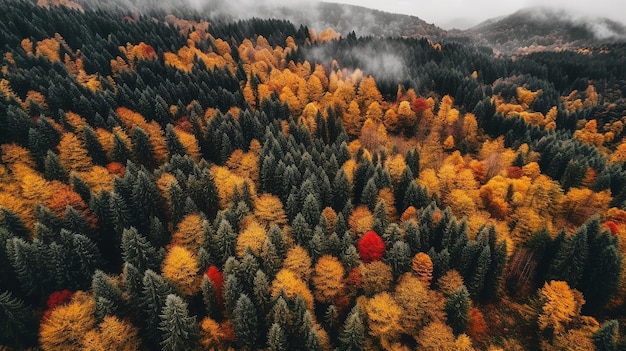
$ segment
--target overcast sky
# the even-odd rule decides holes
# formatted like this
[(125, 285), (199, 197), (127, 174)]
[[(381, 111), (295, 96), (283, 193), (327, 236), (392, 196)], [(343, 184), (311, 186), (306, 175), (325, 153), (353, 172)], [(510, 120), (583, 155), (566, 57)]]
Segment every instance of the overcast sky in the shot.
[(626, 12), (626, 1), (622, 0), (511, 0), (390, 0), (327, 0), (327, 1), (351, 4), (368, 7), (390, 12), (414, 15), (428, 22), (433, 23), (445, 29), (455, 27), (462, 29), (471, 24), (476, 24), (490, 18), (510, 14), (522, 8), (537, 6), (546, 6), (569, 9), (580, 14), (595, 15), (603, 16), (624, 23)]

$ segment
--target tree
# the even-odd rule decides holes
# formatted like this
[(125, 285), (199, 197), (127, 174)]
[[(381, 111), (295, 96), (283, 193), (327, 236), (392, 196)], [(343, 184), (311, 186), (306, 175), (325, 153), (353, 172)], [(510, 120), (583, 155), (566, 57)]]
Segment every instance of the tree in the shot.
[(159, 269), (161, 258), (160, 252), (153, 246), (150, 243), (146, 238), (139, 234), (135, 228), (132, 227), (128, 229), (125, 229), (122, 234), (122, 241), (121, 245), (122, 249), (122, 257), (126, 263), (127, 262), (133, 265), (138, 271), (142, 273), (149, 269), (155, 271)]
[(557, 252), (555, 257), (552, 262), (546, 280), (562, 280), (567, 282), (570, 286), (575, 287), (580, 283), (588, 254), (588, 247), (587, 230), (584, 226), (579, 228), (575, 234), (565, 239)]
[(32, 311), (30, 307), (25, 305), (22, 301), (15, 297), (8, 291), (3, 291), (0, 295), (0, 344), (6, 345), (10, 347), (21, 348), (29, 344), (36, 336), (32, 318)]
[(565, 331), (570, 322), (579, 315), (581, 307), (585, 303), (581, 293), (576, 290), (571, 289), (567, 282), (550, 280), (550, 282), (546, 282), (539, 292), (539, 300), (541, 304), (541, 311), (539, 315), (538, 320), (540, 330), (545, 330), (552, 331), (553, 334), (559, 334)]
[(83, 341), (85, 334), (95, 327), (96, 323), (94, 316), (95, 308), (95, 302), (93, 298), (86, 293), (80, 291), (75, 293), (71, 300), (68, 304), (60, 305), (53, 309), (49, 316), (42, 321), (40, 326), (39, 339), (40, 345), (42, 349), (47, 351), (62, 350), (83, 350), (84, 345)]
[(245, 221), (238, 237), (237, 236), (236, 253), (237, 257), (242, 257), (249, 251), (255, 255), (259, 255), (263, 244), (267, 238), (266, 230), (262, 224), (251, 218)]
[(143, 286), (139, 304), (142, 314), (142, 323), (146, 327), (142, 328), (147, 335), (150, 341), (157, 344), (161, 341), (160, 336), (161, 334), (158, 330), (161, 320), (159, 316), (166, 300), (167, 296), (174, 292), (172, 288), (166, 280), (160, 275), (151, 270), (146, 270), (142, 280)]
[(233, 313), (233, 324), (237, 338), (237, 344), (244, 349), (253, 349), (257, 342), (258, 336), (258, 330), (257, 311), (255, 306), (247, 295), (242, 293), (236, 303)]
[(419, 334), (417, 338), (420, 350), (432, 351), (443, 350), (456, 350), (454, 336), (451, 328), (442, 322), (436, 321), (425, 327)]
[(188, 305), (178, 296), (170, 293), (166, 298), (162, 313), (159, 315), (160, 319), (159, 330), (163, 333), (161, 343), (162, 349), (166, 351), (180, 351), (194, 349), (197, 345), (199, 336), (198, 327), (195, 318), (188, 315)]
[(385, 245), (382, 239), (376, 232), (372, 231), (368, 231), (359, 239), (357, 248), (358, 248), (360, 258), (364, 263), (368, 263), (382, 259), (385, 249)]
[(286, 215), (283, 209), (283, 205), (278, 197), (267, 193), (263, 193), (256, 198), (254, 202), (254, 215), (261, 221), (266, 224), (270, 228), (275, 225), (284, 225), (287, 221)]
[(619, 335), (619, 324), (617, 320), (609, 320), (601, 325), (599, 329), (595, 333), (593, 336), (593, 343), (597, 351), (613, 351), (617, 350), (617, 339)]
[(447, 323), (452, 329), (454, 334), (458, 335), (465, 332), (467, 329), (469, 316), (468, 314), (470, 307), (470, 300), (469, 293), (466, 288), (463, 286), (446, 299), (445, 310), (447, 318)]
[(177, 230), (172, 235), (170, 244), (180, 246), (192, 252), (197, 252), (200, 247), (204, 244), (205, 238), (204, 234), (205, 232), (205, 228), (210, 225), (207, 220), (201, 215), (197, 213), (191, 213), (184, 216), (177, 226)]
[(89, 351), (101, 351), (110, 350), (131, 351), (136, 350), (141, 346), (141, 341), (138, 335), (138, 330), (126, 320), (121, 320), (114, 316), (105, 316), (102, 322), (94, 329), (86, 333), (84, 339), (84, 350)]
[(381, 342), (394, 340), (398, 337), (402, 330), (401, 323), (402, 317), (402, 308), (398, 305), (390, 294), (385, 292), (373, 296), (367, 303), (366, 308), (368, 320), (369, 334), (382, 340)]
[(415, 335), (425, 326), (434, 321), (443, 320), (444, 312), (444, 304), (441, 297), (431, 291), (419, 281), (419, 279), (410, 274), (406, 274), (401, 276), (395, 288), (394, 296), (395, 300), (402, 309), (400, 324), (405, 332), (411, 335)]
[[(111, 302), (113, 308), (112, 312), (123, 316), (126, 312), (127, 304), (123, 297), (121, 289), (113, 283), (109, 277), (101, 270), (96, 270), (93, 276), (91, 286), (96, 302), (100, 299), (105, 299)], [(98, 310), (98, 304), (96, 304), (96, 314), (101, 322), (103, 316), (105, 314)]]
[(311, 259), (307, 251), (301, 246), (295, 245), (287, 252), (285, 260), (283, 262), (283, 268), (289, 270), (295, 274), (295, 276), (305, 282), (309, 281), (312, 271), (311, 267), (312, 263)]
[(413, 258), (411, 262), (411, 268), (413, 272), (418, 278), (426, 287), (430, 286), (431, 280), (432, 282), (433, 264), (431, 258), (427, 254), (423, 252), (418, 252)]
[(62, 136), (58, 146), (59, 154), (59, 158), (64, 169), (71, 171), (79, 171), (77, 172), (87, 171), (92, 167), (93, 163), (91, 157), (89, 157), (87, 150), (82, 142), (75, 134), (66, 131)]
[(354, 306), (345, 320), (344, 325), (339, 337), (340, 343), (340, 350), (345, 351), (363, 351), (365, 344), (365, 327), (361, 316), (359, 306)]
[(314, 288), (314, 296), (316, 300), (322, 303), (332, 303), (343, 290), (344, 288), (343, 278), (344, 274), (344, 269), (340, 261), (336, 257), (328, 255), (323, 255), (317, 262), (315, 266), (312, 281)]
[(272, 296), (276, 298), (280, 294), (284, 294), (284, 296), (290, 299), (294, 299), (297, 297), (301, 297), (305, 303), (307, 309), (312, 310), (313, 308), (313, 296), (306, 283), (300, 279), (290, 270), (284, 268), (278, 272), (271, 286)]
[(173, 245), (169, 250), (162, 264), (162, 276), (167, 279), (185, 296), (191, 296), (200, 290), (200, 277), (198, 273), (199, 269), (197, 260), (194, 254), (182, 246)]
[(358, 267), (361, 275), (362, 286), (364, 291), (367, 296), (372, 296), (378, 293), (389, 290), (393, 281), (393, 276), (391, 267), (381, 261), (374, 261)]

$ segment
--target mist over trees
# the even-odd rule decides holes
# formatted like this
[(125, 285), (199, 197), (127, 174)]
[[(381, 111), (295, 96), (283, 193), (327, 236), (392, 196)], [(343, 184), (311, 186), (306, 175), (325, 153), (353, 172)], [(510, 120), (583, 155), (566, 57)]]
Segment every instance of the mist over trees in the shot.
[(156, 9), (147, 12), (94, 8), (67, 0), (18, 1), (0, 1), (0, 347), (11, 349), (230, 350), (484, 350), (561, 349), (612, 350), (624, 347), (625, 298), (626, 160), (624, 44), (610, 44), (573, 51), (535, 53), (513, 58), (494, 55), (490, 48), (413, 38), (342, 35), (332, 29), (320, 31), (284, 20), (262, 19), (210, 21), (191, 9)]

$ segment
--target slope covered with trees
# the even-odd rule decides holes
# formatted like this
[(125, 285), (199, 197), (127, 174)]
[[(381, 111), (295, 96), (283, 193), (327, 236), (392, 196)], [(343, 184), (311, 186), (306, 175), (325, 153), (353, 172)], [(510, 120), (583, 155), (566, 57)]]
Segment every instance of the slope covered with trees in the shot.
[(614, 44), (579, 52), (538, 53), (512, 59), (494, 56), (488, 50), (416, 39), (341, 36), (331, 29), (320, 32), (282, 20), (208, 21), (192, 11), (129, 13), (122, 10), (94, 10), (70, 1), (18, 1), (0, 2), (0, 257), (0, 346), (10, 349), (75, 350), (88, 349), (243, 350), (465, 350), (580, 349), (614, 350), (625, 345), (626, 266), (621, 261), (626, 248), (626, 158), (624, 45)]

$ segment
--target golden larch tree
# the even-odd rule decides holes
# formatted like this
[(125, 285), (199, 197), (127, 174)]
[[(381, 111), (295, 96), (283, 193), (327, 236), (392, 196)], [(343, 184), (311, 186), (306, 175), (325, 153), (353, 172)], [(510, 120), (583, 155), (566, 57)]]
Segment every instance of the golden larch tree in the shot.
[(299, 278), (291, 271), (287, 269), (281, 269), (277, 274), (271, 286), (272, 297), (276, 297), (280, 294), (281, 290), (287, 298), (294, 299), (298, 296), (302, 297), (308, 309), (312, 311), (313, 309), (313, 296), (307, 285), (303, 280)]
[(79, 291), (74, 294), (69, 303), (60, 305), (53, 309), (47, 317), (43, 319), (40, 325), (39, 340), (41, 348), (45, 351), (61, 351), (74, 350), (78, 351), (83, 350), (84, 346), (83, 341), (85, 335), (95, 327), (96, 321), (94, 316), (95, 308), (95, 301), (93, 297), (83, 291)]
[(439, 294), (429, 289), (417, 277), (409, 273), (401, 276), (395, 288), (394, 297), (398, 304), (403, 307), (400, 323), (404, 331), (410, 335), (416, 335), (425, 326), (434, 321), (443, 321), (445, 314), (443, 310), (443, 297)]
[(402, 332), (401, 322), (403, 309), (400, 306), (388, 292), (383, 292), (376, 295), (367, 301), (366, 310), (369, 329), (368, 331), (370, 335), (379, 338), (383, 344), (397, 339)]
[(205, 228), (208, 224), (207, 220), (203, 218), (200, 214), (192, 213), (187, 215), (178, 223), (176, 231), (172, 235), (170, 243), (172, 245), (183, 247), (191, 252), (197, 252), (204, 242), (205, 238)]
[(546, 329), (552, 330), (555, 334), (559, 334), (565, 331), (567, 326), (575, 317), (579, 315), (582, 306), (585, 302), (581, 293), (574, 289), (570, 288), (566, 281), (553, 281), (545, 283), (539, 292), (539, 300), (541, 304), (541, 311), (539, 312), (538, 323), (539, 327), (542, 331)]
[(107, 315), (99, 325), (94, 329), (86, 333), (83, 341), (84, 347), (83, 351), (106, 351), (110, 350), (129, 351), (138, 350), (141, 344), (141, 340), (138, 335), (138, 329), (133, 326), (128, 320), (121, 320), (114, 316)]
[(418, 252), (413, 258), (411, 262), (411, 268), (413, 272), (416, 276), (422, 283), (426, 287), (430, 286), (432, 280), (433, 268), (433, 264), (431, 259), (429, 255), (423, 252)]
[(389, 290), (393, 281), (392, 268), (381, 261), (374, 261), (361, 266), (360, 264), (359, 269), (362, 287), (367, 296), (371, 296)]
[(74, 134), (70, 132), (66, 132), (62, 136), (60, 141), (57, 147), (59, 151), (59, 157), (62, 165), (68, 172), (73, 171), (77, 171), (82, 172), (87, 171), (92, 167), (93, 163), (83, 142)]
[(285, 225), (287, 222), (287, 218), (283, 208), (283, 204), (277, 196), (267, 193), (263, 193), (254, 199), (254, 214), (258, 220), (265, 224), (269, 228), (275, 225)]
[(312, 271), (311, 267), (312, 263), (311, 259), (307, 251), (301, 245), (296, 245), (288, 250), (287, 255), (283, 263), (283, 268), (290, 271), (298, 278), (305, 282), (309, 281)]
[(267, 238), (267, 234), (264, 226), (257, 221), (254, 217), (250, 216), (242, 220), (241, 228), (239, 236), (237, 237), (236, 248), (236, 253), (237, 257), (241, 258), (250, 250), (253, 254), (258, 256), (260, 254), (263, 244)]
[(363, 235), (366, 231), (371, 230), (374, 224), (374, 218), (372, 214), (368, 208), (364, 205), (360, 205), (355, 209), (349, 217), (348, 222), (350, 231), (353, 236), (357, 237)]
[(200, 288), (201, 278), (199, 274), (199, 267), (197, 259), (193, 253), (185, 248), (184, 247), (175, 245), (170, 247), (162, 264), (162, 273), (163, 277), (170, 281), (184, 296), (192, 296), (198, 292)]
[(329, 255), (323, 255), (318, 261), (315, 266), (312, 278), (312, 282), (314, 287), (314, 296), (316, 300), (322, 303), (332, 303), (337, 296), (341, 293), (344, 288), (343, 276), (345, 272), (342, 263), (336, 257)]

